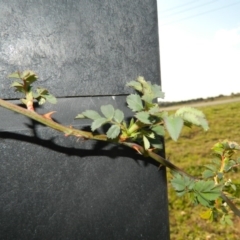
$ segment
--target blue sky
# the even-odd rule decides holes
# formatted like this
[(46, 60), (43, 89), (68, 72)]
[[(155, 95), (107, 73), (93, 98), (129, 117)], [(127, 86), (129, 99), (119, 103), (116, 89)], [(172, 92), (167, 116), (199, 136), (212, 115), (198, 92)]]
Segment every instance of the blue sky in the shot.
[(240, 92), (240, 0), (157, 0), (158, 4), (159, 35), (160, 43), (160, 52), (162, 88), (165, 93), (165, 101), (177, 101), (205, 97), (217, 96), (221, 94), (227, 95)]

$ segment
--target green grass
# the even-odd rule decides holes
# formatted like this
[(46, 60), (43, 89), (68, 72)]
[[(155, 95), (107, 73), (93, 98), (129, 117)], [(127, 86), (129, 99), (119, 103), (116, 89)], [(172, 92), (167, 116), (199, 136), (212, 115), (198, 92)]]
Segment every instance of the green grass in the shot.
[[(191, 129), (185, 127), (178, 142), (174, 142), (167, 136), (165, 140), (166, 142), (166, 155), (170, 160), (190, 173), (194, 175), (200, 175), (202, 171), (202, 166), (211, 160), (211, 148), (216, 142), (227, 139), (240, 143), (240, 103), (238, 102), (229, 104), (217, 105), (209, 107), (204, 107), (200, 108), (205, 114), (209, 122), (210, 128), (209, 132), (203, 132), (200, 128), (194, 127)], [(211, 223), (205, 220), (202, 220), (199, 215), (204, 209), (190, 205), (186, 198), (178, 198), (169, 183), (169, 207), (171, 240), (191, 239), (198, 240), (216, 239), (219, 240), (233, 240), (240, 239), (240, 219), (236, 217), (234, 219), (234, 226), (224, 226), (219, 223)], [(231, 178), (239, 181), (239, 173), (237, 173)], [(168, 182), (172, 176), (168, 171)]]

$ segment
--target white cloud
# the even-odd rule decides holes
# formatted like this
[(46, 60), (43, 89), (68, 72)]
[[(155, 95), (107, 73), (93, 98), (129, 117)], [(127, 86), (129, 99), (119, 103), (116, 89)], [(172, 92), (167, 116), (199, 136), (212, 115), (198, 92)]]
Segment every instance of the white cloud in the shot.
[(240, 45), (240, 28), (236, 28), (236, 29), (227, 30), (223, 29), (219, 30), (215, 35), (215, 40), (220, 44), (233, 46), (238, 45)]
[(224, 29), (217, 31), (214, 35), (206, 37), (206, 36), (199, 37), (183, 30), (172, 26), (168, 26), (160, 28), (160, 53), (161, 65), (162, 85), (163, 89), (166, 93), (165, 101), (175, 101), (195, 98), (215, 96), (222, 94), (230, 94), (233, 92), (240, 92), (240, 28), (228, 30)]

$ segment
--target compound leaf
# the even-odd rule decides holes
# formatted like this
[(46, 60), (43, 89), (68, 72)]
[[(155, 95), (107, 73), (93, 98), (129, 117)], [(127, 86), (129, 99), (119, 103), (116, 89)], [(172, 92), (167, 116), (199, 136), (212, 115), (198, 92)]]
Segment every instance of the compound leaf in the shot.
[(222, 188), (220, 185), (215, 185), (214, 181), (203, 181), (201, 180), (197, 182), (196, 183), (194, 186), (194, 192), (196, 197), (199, 202), (200, 203), (205, 206), (209, 206), (211, 201), (215, 200), (220, 196)]

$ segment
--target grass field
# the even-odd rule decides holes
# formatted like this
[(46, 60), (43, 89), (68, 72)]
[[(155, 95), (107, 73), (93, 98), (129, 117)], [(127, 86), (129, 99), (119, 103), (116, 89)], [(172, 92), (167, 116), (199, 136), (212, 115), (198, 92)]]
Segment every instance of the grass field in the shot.
[[(203, 169), (201, 166), (207, 163), (211, 160), (211, 147), (220, 140), (228, 139), (240, 143), (240, 102), (226, 104), (200, 108), (205, 114), (209, 122), (210, 130), (205, 132), (199, 128), (195, 127), (191, 129), (185, 127), (178, 142), (174, 142), (166, 135), (166, 155), (170, 160), (190, 173), (194, 175), (200, 175)], [(224, 226), (219, 223), (211, 223), (201, 219), (199, 213), (203, 210), (199, 207), (194, 207), (188, 203), (187, 199), (177, 197), (169, 183), (169, 207), (171, 240), (179, 240), (183, 239), (190, 240), (192, 239), (197, 240), (235, 240), (240, 239), (240, 219), (236, 217), (234, 219), (234, 226)], [(239, 182), (240, 182), (239, 171), (231, 178)], [(171, 175), (168, 171), (168, 181), (171, 177)]]

